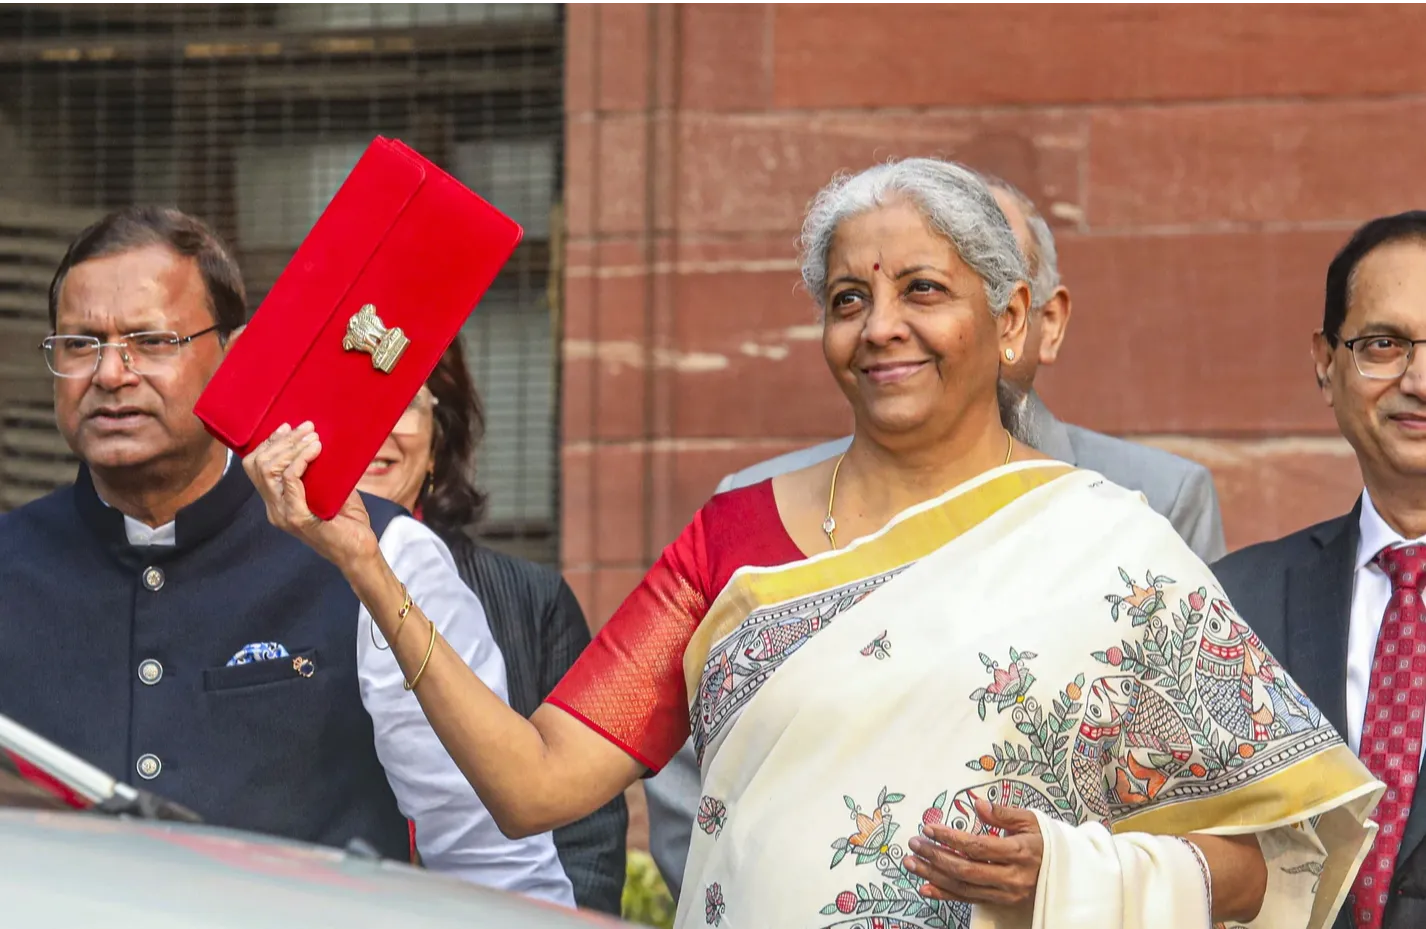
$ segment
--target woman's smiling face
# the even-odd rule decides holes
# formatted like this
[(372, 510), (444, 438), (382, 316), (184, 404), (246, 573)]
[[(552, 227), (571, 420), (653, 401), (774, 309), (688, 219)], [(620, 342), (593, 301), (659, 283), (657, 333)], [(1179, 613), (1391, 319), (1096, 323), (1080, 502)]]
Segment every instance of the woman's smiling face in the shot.
[(983, 281), (960, 257), (953, 245), (933, 228), (910, 201), (900, 198), (841, 222), (828, 253), (824, 315), (823, 349), (827, 364), (863, 424), (883, 434), (911, 433), (924, 429), (953, 429), (966, 410), (978, 402), (994, 403), (996, 384), (1005, 348), (1018, 355), (1024, 343), (1025, 299), (1020, 293), (1000, 317), (991, 314)]

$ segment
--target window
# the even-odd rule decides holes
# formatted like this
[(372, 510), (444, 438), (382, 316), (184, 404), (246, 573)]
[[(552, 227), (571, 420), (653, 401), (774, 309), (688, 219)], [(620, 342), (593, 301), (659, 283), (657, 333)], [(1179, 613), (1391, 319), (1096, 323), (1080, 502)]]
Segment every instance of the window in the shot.
[[(1, 345), (36, 344), (46, 328), (45, 288), (64, 244), (92, 218), (116, 206), (137, 202), (172, 204), (203, 217), (232, 243), (244, 268), (251, 304), (256, 306), (371, 138), (378, 133), (401, 138), (516, 218), (526, 229), (526, 241), (465, 329), (470, 363), (489, 411), (488, 439), (479, 463), (479, 481), (490, 493), (490, 541), (550, 563), (557, 557), (555, 388), (558, 356), (547, 298), (551, 217), (559, 199), (562, 130), (563, 32), (561, 7), (554, 4), (240, 4), (14, 5), (0, 8), (0, 150), (8, 169), (0, 175), (0, 328), (8, 327)], [(43, 409), (49, 377), (39, 356), (0, 348), (0, 507), (12, 506), (71, 476), (74, 468)], [(25, 227), (26, 218), (45, 217), (40, 226)]]

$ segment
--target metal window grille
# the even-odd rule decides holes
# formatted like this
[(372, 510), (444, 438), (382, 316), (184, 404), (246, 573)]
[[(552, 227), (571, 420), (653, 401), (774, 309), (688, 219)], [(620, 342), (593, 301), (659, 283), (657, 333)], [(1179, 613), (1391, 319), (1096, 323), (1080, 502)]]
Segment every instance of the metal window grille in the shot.
[(35, 346), (47, 331), (46, 287), (68, 238), (108, 209), (132, 203), (172, 204), (206, 219), (235, 246), (255, 307), (373, 135), (399, 136), (524, 224), (527, 238), (463, 332), (473, 374), (487, 408), (487, 436), (477, 464), (478, 483), (491, 495), (484, 535), (495, 545), (550, 563), (557, 554), (557, 325), (547, 297), (561, 181), (563, 26), (559, 4), (471, 4), (62, 4), (0, 6), (0, 264), (0, 509), (16, 506), (72, 479), (74, 463), (53, 428), (49, 377)]

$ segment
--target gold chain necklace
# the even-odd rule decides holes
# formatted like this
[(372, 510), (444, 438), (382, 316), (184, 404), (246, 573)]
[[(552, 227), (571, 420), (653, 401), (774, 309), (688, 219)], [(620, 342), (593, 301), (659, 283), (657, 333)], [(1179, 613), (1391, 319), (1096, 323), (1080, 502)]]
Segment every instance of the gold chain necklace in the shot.
[[(845, 456), (844, 452), (839, 458), (834, 468), (830, 486), (825, 518), (821, 527), (828, 540), (831, 550), (838, 550), (834, 535), (837, 525), (833, 512), (838, 475)], [(1007, 438), (1007, 451), (1002, 467), (1009, 464), (1013, 454), (1014, 440), (1009, 430), (1005, 430)]]

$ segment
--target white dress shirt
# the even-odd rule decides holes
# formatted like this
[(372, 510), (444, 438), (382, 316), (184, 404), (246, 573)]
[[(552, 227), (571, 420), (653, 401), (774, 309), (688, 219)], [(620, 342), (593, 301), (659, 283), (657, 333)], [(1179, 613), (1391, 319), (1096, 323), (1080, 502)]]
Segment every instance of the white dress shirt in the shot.
[[(1375, 508), (1368, 493), (1364, 489), (1361, 504), (1359, 543), (1356, 557), (1353, 594), (1351, 604), (1347, 659), (1346, 702), (1348, 743), (1358, 754), (1378, 636), (1391, 595), (1391, 583), (1384, 571), (1374, 563), (1375, 556), (1384, 548), (1414, 543), (1426, 545), (1426, 539), (1407, 540), (1388, 525)], [(1426, 758), (1426, 740), (1423, 740), (1423, 758)]]
[[(404, 690), (402, 673), (392, 653), (374, 647), (372, 637), (385, 644), (371, 626), (370, 614), (362, 605), (356, 626), (358, 671), (362, 701), (373, 722), (376, 751), (402, 814), (415, 823), (417, 846), (425, 867), (476, 883), (571, 907), (575, 905), (571, 883), (558, 859), (550, 833), (514, 840), (506, 838), (432, 730), (414, 693)], [(396, 576), (405, 584), (412, 599), (487, 686), (508, 702), (504, 659), (492, 637), (481, 602), (459, 576), (448, 548), (429, 528), (411, 517), (399, 516), (390, 521), (378, 544)], [(134, 545), (176, 545), (174, 522), (153, 529), (125, 515), (127, 539)]]

